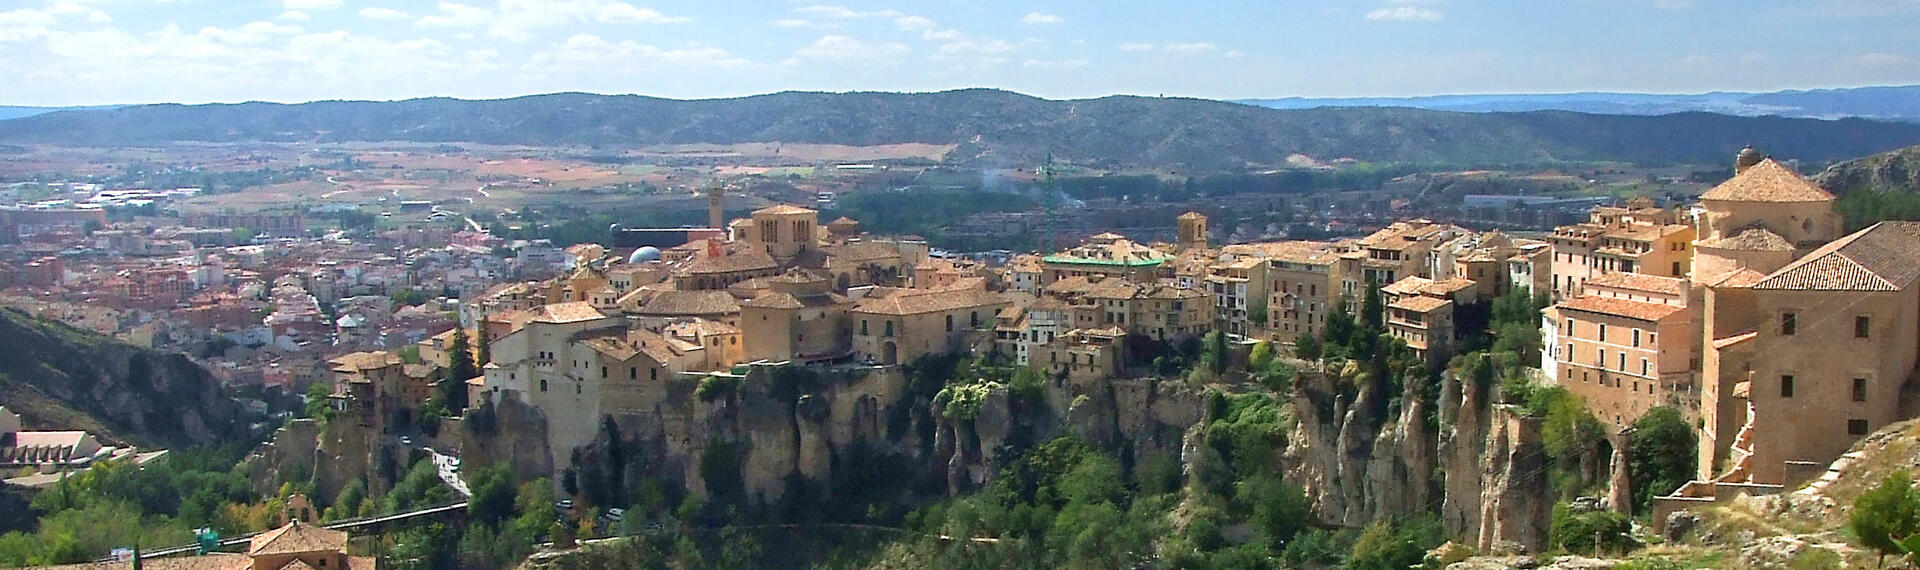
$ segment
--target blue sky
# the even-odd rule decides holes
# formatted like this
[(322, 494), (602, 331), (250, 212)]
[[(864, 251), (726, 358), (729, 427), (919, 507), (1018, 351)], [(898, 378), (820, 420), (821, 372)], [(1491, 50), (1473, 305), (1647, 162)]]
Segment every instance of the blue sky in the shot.
[(32, 105), (443, 97), (487, 98), (559, 91), (630, 93), (683, 98), (736, 96), (784, 90), (922, 91), (992, 86), (1053, 98), (1093, 97), (1117, 93), (1225, 98), (1591, 91), (1701, 92), (1920, 83), (1920, 0), (1306, 0), (1153, 2), (1128, 0), (878, 2), (598, 0), (0, 0), (0, 104)]

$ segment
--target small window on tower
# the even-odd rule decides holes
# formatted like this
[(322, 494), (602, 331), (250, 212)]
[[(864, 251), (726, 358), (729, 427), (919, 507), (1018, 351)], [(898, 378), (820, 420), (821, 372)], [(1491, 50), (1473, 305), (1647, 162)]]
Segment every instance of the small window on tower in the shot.
[(1797, 328), (1797, 315), (1791, 312), (1781, 313), (1780, 322), (1780, 335), (1792, 335), (1796, 334)]
[(1870, 338), (1870, 316), (1856, 316), (1854, 324), (1854, 334), (1856, 338)]

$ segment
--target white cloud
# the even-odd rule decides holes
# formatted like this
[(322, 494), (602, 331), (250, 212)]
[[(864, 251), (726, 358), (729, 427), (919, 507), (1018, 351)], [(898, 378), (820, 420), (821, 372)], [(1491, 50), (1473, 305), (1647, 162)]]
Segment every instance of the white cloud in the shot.
[(1030, 59), (1023, 62), (1023, 67), (1042, 69), (1067, 69), (1084, 67), (1088, 65), (1088, 61), (1083, 59), (1078, 59), (1056, 60), (1051, 61), (1047, 60)]
[(933, 20), (924, 17), (916, 16), (901, 16), (894, 19), (893, 22), (897, 27), (907, 30), (914, 30), (931, 29), (937, 27), (937, 23)]
[(998, 66), (1007, 63), (1010, 55), (1020, 50), (1020, 45), (1003, 40), (993, 39), (963, 39), (942, 44), (931, 59), (949, 64), (955, 67), (967, 69), (981, 69)]
[[(732, 68), (748, 65), (748, 61), (716, 47), (694, 45), (675, 48), (662, 48), (629, 40), (614, 42), (589, 34), (577, 34), (530, 57), (525, 67), (532, 69), (553, 69), (604, 72), (629, 72), (666, 67), (701, 69)], [(491, 59), (499, 57), (496, 51), (487, 50), (476, 56)], [(469, 52), (469, 59), (476, 57), (475, 53)]]
[(1441, 21), (1445, 15), (1436, 10), (1414, 6), (1403, 5), (1395, 7), (1381, 8), (1368, 12), (1365, 16), (1365, 20), (1376, 21)]
[(810, 5), (793, 9), (796, 12), (824, 18), (839, 19), (899, 18), (906, 15), (896, 10), (888, 9), (869, 11), (861, 11), (835, 5)]
[(1169, 43), (1162, 48), (1169, 53), (1187, 55), (1205, 53), (1215, 51), (1219, 48), (1211, 43), (1197, 42), (1190, 43)]
[(572, 23), (586, 22), (620, 24), (669, 24), (689, 22), (690, 18), (666, 15), (654, 9), (637, 7), (625, 2), (606, 0), (499, 0), (497, 8), (493, 9), (445, 1), (437, 3), (438, 13), (420, 18), (415, 24), (424, 27), (459, 27), (484, 28), (487, 37), (513, 42), (524, 42), (532, 39), (532, 31)]
[(342, 0), (284, 0), (283, 4), (286, 10), (296, 10), (305, 11), (334, 9), (342, 6)]
[(812, 21), (804, 19), (780, 19), (772, 22), (772, 25), (783, 28), (805, 28), (814, 27), (815, 25)]
[(1899, 65), (1911, 62), (1911, 58), (1902, 55), (1886, 53), (1868, 53), (1859, 58), (1861, 63), (1878, 66), (1895, 65)]
[(394, 9), (382, 7), (368, 7), (360, 9), (357, 13), (361, 18), (376, 20), (404, 20), (412, 18), (408, 13)]
[(493, 19), (493, 12), (487, 9), (453, 2), (442, 1), (437, 4), (438, 14), (423, 17), (415, 24), (424, 27), (475, 27), (485, 25)]
[(308, 21), (312, 18), (305, 12), (293, 10), (284, 11), (278, 18), (279, 19), (291, 21)]
[(1119, 44), (1118, 49), (1122, 51), (1133, 52), (1142, 52), (1155, 50), (1157, 46), (1155, 44), (1147, 43), (1130, 42)]
[(910, 52), (911, 48), (902, 43), (870, 43), (846, 35), (828, 35), (820, 38), (811, 44), (795, 52), (793, 56), (783, 60), (783, 64), (792, 65), (811, 62), (822, 63), (839, 63), (865, 65), (870, 65), (891, 63)]
[(1058, 15), (1035, 12), (1030, 12), (1021, 19), (1022, 23), (1031, 25), (1040, 24), (1059, 24), (1065, 22), (1064, 18)]
[(1240, 58), (1244, 56), (1244, 53), (1239, 50), (1230, 50), (1224, 54), (1225, 57), (1230, 58)]
[(922, 32), (923, 39), (934, 41), (943, 41), (956, 40), (962, 38), (963, 34), (957, 30), (952, 29), (938, 30), (929, 29)]

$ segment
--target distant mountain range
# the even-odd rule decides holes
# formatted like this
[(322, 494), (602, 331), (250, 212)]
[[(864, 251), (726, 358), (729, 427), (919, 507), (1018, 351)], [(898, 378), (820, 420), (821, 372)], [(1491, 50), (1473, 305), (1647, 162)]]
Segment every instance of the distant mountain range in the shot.
[(106, 106), (51, 107), (21, 106), (0, 106), (0, 120), (20, 118), (53, 112), (72, 110), (93, 110), (119, 108), (118, 104)]
[(1829, 162), (1920, 144), (1920, 123), (1734, 116), (1697, 112), (1655, 116), (1599, 115), (1559, 111), (1468, 113), (1402, 108), (1331, 108), (1280, 110), (1213, 100), (1119, 96), (1080, 100), (1048, 100), (1000, 90), (974, 89), (931, 93), (840, 93), (788, 92), (731, 99), (679, 100), (635, 96), (564, 93), (495, 100), (421, 99), (388, 102), (330, 101), (295, 104), (140, 105), (101, 110), (53, 112), (0, 122), (0, 144), (132, 146), (184, 141), (229, 142), (254, 141), (294, 142), (397, 141), (623, 148), (651, 144), (772, 142), (873, 145), (914, 142), (957, 145), (948, 163), (977, 166), (1032, 166), (1050, 155), (1078, 164), (1107, 169), (1148, 168), (1187, 172), (1275, 168), (1297, 153), (1321, 160), (1352, 158), (1364, 161), (1462, 165), (1534, 164), (1557, 161), (1625, 161), (1646, 164), (1721, 164), (1743, 145), (1753, 144), (1784, 158)]
[(1762, 93), (1718, 92), (1699, 94), (1678, 94), (1604, 93), (1451, 95), (1395, 98), (1290, 98), (1241, 100), (1236, 102), (1278, 109), (1308, 109), (1324, 107), (1401, 107), (1460, 112), (1522, 112), (1551, 110), (1614, 115), (1659, 115), (1688, 112), (1706, 112), (1740, 116), (1774, 116), (1823, 119), (1862, 118), (1908, 121), (1920, 121), (1920, 85), (1810, 90), (1792, 90)]

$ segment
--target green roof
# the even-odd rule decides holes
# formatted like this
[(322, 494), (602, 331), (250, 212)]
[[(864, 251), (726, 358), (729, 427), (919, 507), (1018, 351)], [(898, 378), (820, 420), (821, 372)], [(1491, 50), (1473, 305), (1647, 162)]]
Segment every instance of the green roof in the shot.
[(1139, 259), (1127, 261), (1119, 261), (1073, 257), (1069, 256), (1053, 255), (1044, 257), (1042, 261), (1048, 263), (1053, 263), (1087, 265), (1146, 267), (1159, 265), (1166, 261), (1166, 258), (1150, 259)]

